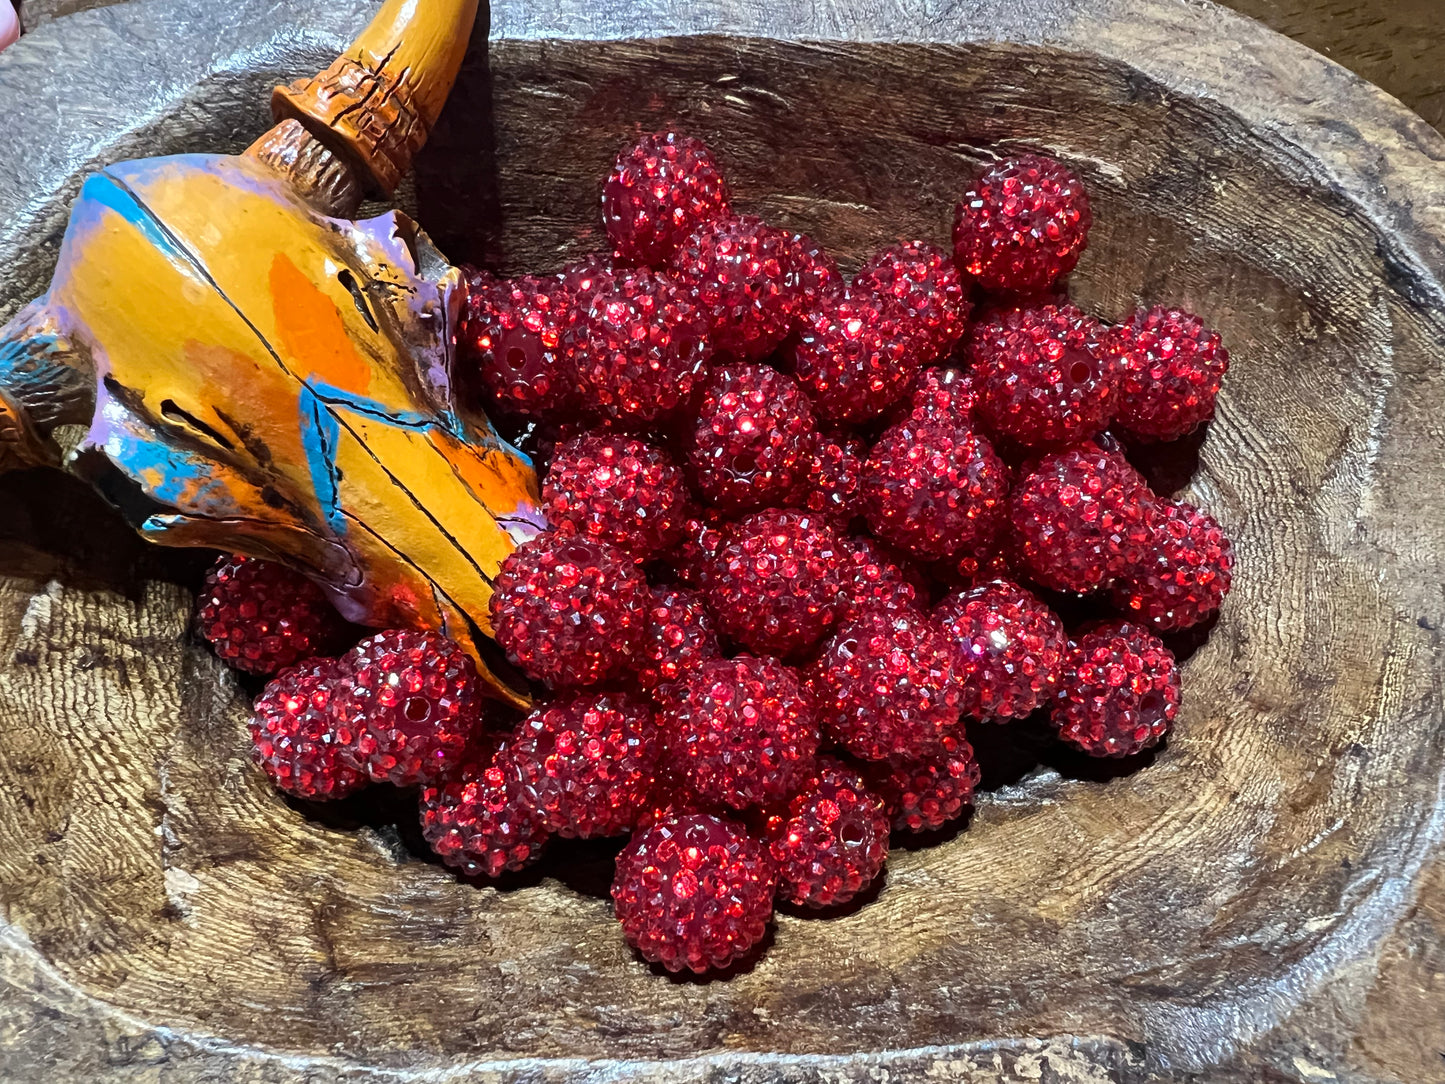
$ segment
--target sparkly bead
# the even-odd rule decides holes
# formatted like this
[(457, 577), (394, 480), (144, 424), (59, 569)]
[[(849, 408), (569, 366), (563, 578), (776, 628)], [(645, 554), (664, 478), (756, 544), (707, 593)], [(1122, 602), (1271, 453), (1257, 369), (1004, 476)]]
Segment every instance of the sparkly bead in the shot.
[(654, 267), (664, 266), (683, 239), (701, 224), (729, 214), (729, 197), (726, 183), (710, 149), (701, 140), (672, 132), (649, 134), (621, 151), (604, 186), (602, 198), (604, 228), (621, 256)]
[(641, 689), (650, 690), (677, 682), (692, 673), (704, 662), (722, 656), (712, 618), (701, 597), (692, 591), (653, 588), (646, 629), (641, 645), (636, 679)]
[(1042, 602), (1026, 590), (1007, 580), (996, 580), (947, 597), (933, 613), (953, 642), (963, 712), (973, 718), (1000, 721), (1025, 717), (1052, 700), (1068, 642), (1062, 621)]
[(1170, 730), (1180, 704), (1180, 679), (1173, 653), (1154, 635), (1141, 626), (1122, 621), (1102, 625), (1080, 636), (1070, 651), (1063, 670), (1052, 717), (1062, 739), (1093, 756), (1118, 757), (1131, 756), (1154, 745)]
[(872, 764), (869, 778), (876, 793), (882, 797), (897, 831), (918, 832), (936, 830), (961, 816), (972, 803), (981, 775), (972, 747), (964, 738), (958, 737), (947, 740), (943, 751), (924, 759), (894, 758)]
[(1125, 365), (1121, 382), (1117, 421), (1121, 428), (1138, 438), (1154, 441), (1175, 440), (1187, 434), (1213, 416), (1216, 397), (1229, 366), (1229, 355), (1216, 331), (1208, 329), (1199, 317), (1180, 309), (1159, 306), (1135, 314), (1131, 320), (1118, 329)]
[(469, 743), (482, 726), (482, 690), (474, 662), (459, 645), (437, 632), (426, 630), (389, 630), (365, 639), (339, 660), (349, 677), (332, 701), (338, 724), (354, 733), (355, 760), (373, 780), (404, 786), (434, 780), (457, 767), (464, 759)]
[(505, 742), (495, 751), (483, 749), (480, 756), (467, 761), (441, 781), (423, 789), (421, 796), (422, 833), (431, 848), (446, 864), (472, 876), (496, 877), (504, 872), (519, 870), (539, 858), (548, 836), (541, 817), (528, 802), (515, 773), (506, 772), (495, 762), (506, 750)]
[(488, 410), (504, 415), (552, 419), (573, 412), (578, 404), (573, 329), (579, 316), (575, 295), (554, 278), (527, 276), (509, 280), (497, 279), (486, 272), (468, 268), (464, 271), (468, 287), (463, 317), (458, 330), (458, 354), (461, 367), (475, 366)]
[(904, 241), (880, 251), (866, 262), (853, 282), (856, 288), (874, 292), (899, 308), (922, 333), (928, 345), (923, 357), (924, 365), (948, 355), (962, 336), (971, 307), (960, 276), (949, 255), (936, 246), (920, 241)]
[(739, 810), (776, 802), (790, 795), (809, 773), (820, 740), (814, 712), (794, 672), (774, 659), (740, 655), (732, 659), (715, 659), (699, 665), (674, 691), (659, 719), (665, 742), (664, 765), (704, 801)]
[(278, 563), (240, 556), (219, 558), (208, 572), (197, 600), (196, 623), (199, 634), (211, 644), (218, 657), (235, 669), (258, 674), (271, 674), (335, 647), (347, 627), (318, 586), (304, 576)]
[(848, 563), (836, 535), (825, 519), (802, 511), (769, 511), (751, 514), (728, 528), (705, 587), (705, 596), (723, 635), (757, 652), (786, 658), (808, 651), (835, 624), (843, 593), (843, 579)]
[(544, 512), (552, 527), (573, 532), (591, 540), (611, 544), (641, 560), (649, 559), (680, 543), (691, 505), (683, 473), (667, 452), (646, 442), (620, 434), (591, 434), (570, 440), (556, 448), (543, 490)]
[(1234, 560), (1233, 547), (1214, 518), (1185, 502), (1161, 501), (1158, 506), (1159, 517), (1137, 564), (1129, 566), (1110, 591), (1114, 607), (1158, 630), (1171, 630), (1194, 626), (1217, 612), (1231, 585)]
[(763, 939), (772, 911), (777, 872), (764, 847), (738, 825), (717, 817), (698, 814), (667, 818), (636, 834), (619, 856), (611, 894), (626, 940), (645, 958), (674, 972), (686, 969), (698, 973), (725, 967), (744, 955)]
[(355, 730), (340, 723), (331, 707), (331, 702), (351, 680), (346, 668), (333, 659), (314, 658), (287, 669), (269, 682), (256, 700), (249, 727), (253, 745), (253, 758), (279, 790), (307, 799), (337, 799), (367, 784), (368, 776), (356, 766)]
[(879, 416), (903, 396), (923, 363), (932, 359), (926, 325), (880, 295), (858, 286), (834, 293), (803, 316), (800, 330), (792, 348), (792, 365), (797, 379), (821, 417), (837, 423), (860, 424)]
[(808, 785), (789, 802), (785, 810), (767, 820), (764, 838), (779, 872), (778, 896), (798, 906), (825, 907), (846, 903), (873, 882), (887, 858), (890, 821), (882, 800), (869, 790), (860, 774), (830, 758), (823, 758)]
[(964, 194), (957, 207), (953, 232), (954, 258), (958, 268), (988, 290), (1028, 293), (1043, 291), (1074, 268), (1085, 245), (1092, 219), (1087, 194), (1078, 179), (1061, 163), (1042, 156), (1027, 154), (998, 162), (983, 172)]

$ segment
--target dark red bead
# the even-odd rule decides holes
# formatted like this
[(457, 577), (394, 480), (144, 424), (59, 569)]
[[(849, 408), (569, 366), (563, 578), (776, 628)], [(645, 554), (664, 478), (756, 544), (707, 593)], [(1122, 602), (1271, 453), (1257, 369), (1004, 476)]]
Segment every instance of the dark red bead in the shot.
[(929, 367), (919, 373), (904, 404), (908, 409), (908, 416), (917, 422), (941, 422), (974, 426), (978, 397), (977, 384), (973, 376), (961, 369), (949, 367)]
[(482, 728), (482, 689), (474, 661), (457, 643), (432, 630), (388, 630), (365, 639), (339, 660), (349, 676), (331, 702), (339, 725), (353, 731), (356, 762), (375, 781), (405, 786), (437, 779), (461, 764), (472, 739)]
[(1157, 630), (1174, 630), (1198, 624), (1216, 613), (1231, 586), (1234, 561), (1233, 546), (1213, 517), (1183, 501), (1160, 501), (1154, 529), (1138, 563), (1127, 568), (1111, 590), (1111, 602), (1133, 620), (1144, 622)]
[(909, 420), (887, 430), (872, 449), (863, 473), (864, 504), (868, 523), (876, 535), (922, 559), (944, 559), (993, 538), (1002, 525), (1010, 483), (1009, 470), (986, 438), (959, 422)]
[(811, 399), (819, 415), (833, 422), (859, 424), (879, 416), (904, 395), (924, 361), (933, 360), (926, 325), (883, 296), (858, 286), (830, 294), (818, 306), (804, 314), (792, 351), (792, 366), (798, 382)]
[(816, 443), (811, 468), (803, 488), (800, 504), (810, 512), (829, 516), (843, 526), (862, 514), (861, 481), (864, 462), (869, 450), (866, 441), (853, 437), (820, 435)]
[(959, 730), (960, 700), (955, 678), (952, 646), (940, 628), (927, 615), (873, 610), (847, 620), (826, 644), (818, 658), (805, 672), (825, 733), (861, 760), (880, 760), (896, 756), (917, 757), (932, 756), (942, 749), (945, 740)]
[(824, 518), (806, 512), (770, 510), (749, 515), (728, 528), (703, 592), (723, 634), (756, 652), (783, 657), (799, 655), (814, 646), (835, 623), (843, 594), (843, 580), (850, 564), (833, 529)]
[(683, 473), (666, 451), (639, 439), (620, 434), (595, 433), (570, 440), (555, 449), (543, 490), (544, 512), (550, 526), (615, 546), (642, 562), (680, 544), (692, 505)]
[(998, 721), (1024, 717), (1052, 701), (1068, 642), (1064, 626), (1052, 610), (1030, 592), (1007, 580), (996, 580), (947, 597), (933, 613), (953, 642), (963, 712), (973, 718)]
[(1100, 626), (1077, 638), (1065, 663), (1052, 715), (1062, 739), (1093, 756), (1120, 757), (1134, 755), (1156, 744), (1170, 730), (1180, 704), (1180, 679), (1173, 653), (1154, 635), (1141, 625), (1120, 621)]
[(459, 358), (475, 366), (488, 407), (502, 414), (535, 418), (553, 418), (571, 413), (577, 406), (578, 374), (574, 359), (575, 339), (573, 331), (579, 316), (575, 295), (554, 277), (525, 276), (508, 280), (495, 278), (485, 272), (467, 269), (467, 301), (458, 334)]
[(1026, 154), (992, 164), (966, 191), (957, 206), (953, 234), (954, 258), (958, 268), (988, 290), (1027, 293), (1043, 291), (1074, 268), (1086, 244), (1092, 219), (1087, 194), (1078, 179), (1058, 161), (1042, 156)]
[(625, 258), (656, 267), (664, 266), (682, 240), (701, 224), (729, 214), (728, 187), (710, 149), (701, 140), (669, 131), (650, 134), (622, 150), (603, 188), (602, 202), (604, 227), (618, 252)]
[(686, 969), (698, 973), (728, 966), (763, 940), (772, 912), (777, 872), (764, 847), (737, 824), (709, 815), (695, 814), (662, 819), (648, 829), (637, 832), (619, 856), (612, 891), (615, 909), (627, 940), (644, 958), (675, 972)]
[[(495, 877), (506, 871), (519, 870), (538, 858), (549, 836), (537, 811), (531, 806), (514, 772), (507, 772), (497, 765), (493, 751), (485, 748), (442, 781), (423, 789), (421, 796), (421, 816), (423, 835), (434, 852), (447, 864), (468, 875)], [(504, 741), (496, 754), (503, 754), (507, 745)]]
[(346, 688), (351, 676), (335, 659), (314, 658), (287, 669), (269, 682), (256, 700), (249, 727), (253, 745), (253, 758), (279, 790), (307, 799), (337, 799), (365, 785), (370, 778), (356, 766), (355, 730), (340, 723), (332, 709), (332, 700)]
[(1034, 581), (1050, 589), (1087, 593), (1109, 585), (1129, 568), (1139, 564), (1153, 531), (1157, 501), (1138, 472), (1117, 453), (1106, 452), (1090, 441), (1043, 457), (1019, 483), (1010, 498), (1010, 514), (1018, 560)]
[(689, 284), (693, 299), (709, 315), (713, 348), (720, 354), (739, 360), (758, 360), (773, 351), (788, 333), (795, 315), (807, 301), (807, 289), (800, 272), (805, 257), (800, 238), (769, 226), (755, 217), (745, 215), (712, 220), (700, 226), (681, 243), (670, 264)]
[(648, 622), (641, 645), (636, 680), (642, 688), (650, 691), (686, 678), (703, 663), (722, 655), (712, 618), (702, 598), (692, 591), (654, 588), (648, 614)]
[(274, 562), (239, 556), (219, 558), (207, 574), (197, 601), (197, 629), (224, 662), (239, 670), (260, 674), (271, 674), (335, 647), (347, 627), (320, 588), (305, 576)]
[(935, 830), (960, 817), (972, 803), (981, 775), (972, 747), (964, 738), (959, 737), (948, 740), (943, 751), (925, 759), (892, 759), (872, 764), (869, 778), (876, 792), (883, 798), (896, 830), (914, 832)]
[(716, 367), (705, 385), (690, 443), (689, 461), (698, 490), (712, 505), (731, 513), (790, 503), (804, 488), (813, 465), (817, 431), (809, 401), (792, 378), (764, 365), (738, 362)]
[(864, 264), (854, 282), (855, 288), (871, 291), (885, 298), (905, 313), (913, 325), (921, 329), (928, 345), (922, 360), (925, 365), (949, 354), (963, 335), (971, 306), (961, 278), (948, 253), (934, 245), (920, 241), (904, 241), (878, 252)]
[(1125, 364), (1114, 337), (1104, 333), (1097, 321), (1068, 304), (1010, 311), (995, 321), (975, 325), (966, 347), (978, 396), (977, 414), (991, 432), (1030, 447), (1065, 445), (1093, 437), (1107, 426), (1117, 405), (1119, 379)]
[(901, 611), (919, 614), (928, 601), (929, 589), (922, 575), (908, 563), (904, 557), (868, 536), (860, 535), (851, 537), (839, 536), (839, 546), (848, 559), (843, 582), (844, 599), (839, 620), (873, 610)]
[(586, 408), (632, 426), (641, 426), (666, 417), (691, 402), (704, 377), (706, 363), (711, 354), (707, 316), (675, 277), (667, 273), (636, 272), (624, 281), (618, 280), (594, 294), (582, 324), (575, 359)]
[(546, 830), (564, 837), (592, 838), (623, 834), (630, 830), (652, 787), (661, 750), (661, 733), (654, 721), (651, 704), (631, 693), (589, 692), (570, 693), (538, 706), (521, 724), (496, 761), (502, 772), (516, 779), (523, 793), (522, 802), (538, 813)]
[(613, 547), (557, 532), (547, 532), (518, 548), (504, 562), (495, 582), (490, 609), (496, 641), (528, 676), (556, 687), (592, 686), (635, 665), (651, 597), (647, 583), (632, 558)]
[(1206, 327), (1199, 317), (1183, 310), (1159, 306), (1135, 313), (1131, 321), (1118, 329), (1125, 363), (1116, 418), (1120, 428), (1143, 440), (1164, 441), (1179, 439), (1213, 416), (1216, 397), (1229, 366), (1229, 356), (1218, 333)]
[(823, 758), (808, 785), (790, 801), (784, 811), (768, 820), (764, 837), (779, 873), (778, 897), (798, 906), (825, 907), (846, 903), (874, 881), (887, 859), (890, 821), (882, 800), (869, 790), (860, 774), (831, 758)]
[(820, 735), (814, 712), (794, 672), (774, 659), (740, 655), (732, 659), (716, 659), (702, 663), (673, 690), (659, 718), (665, 741), (664, 765), (704, 801), (738, 810), (778, 802), (791, 794), (812, 769)]

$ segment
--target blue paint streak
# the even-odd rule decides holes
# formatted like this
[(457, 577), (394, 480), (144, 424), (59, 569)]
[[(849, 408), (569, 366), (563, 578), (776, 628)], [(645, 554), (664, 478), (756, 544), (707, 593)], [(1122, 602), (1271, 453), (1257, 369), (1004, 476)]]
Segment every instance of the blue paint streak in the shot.
[(339, 490), (335, 472), (335, 452), (339, 439), (339, 425), (333, 414), (311, 389), (303, 384), (300, 390), (299, 404), (300, 416), (300, 434), (315, 494), (321, 505), (329, 526), (340, 536), (346, 533), (347, 523), (340, 506)]
[(83, 184), (76, 212), (106, 208), (141, 233), (148, 243), (175, 262), (189, 267), (191, 260), (157, 224), (150, 214), (143, 208), (133, 195), (107, 174), (101, 173), (90, 178)]
[(307, 380), (306, 385), (320, 401), (332, 405), (344, 407), (355, 412), (398, 427), (419, 430), (437, 427), (438, 419), (432, 414), (419, 411), (397, 411), (377, 401), (331, 385)]

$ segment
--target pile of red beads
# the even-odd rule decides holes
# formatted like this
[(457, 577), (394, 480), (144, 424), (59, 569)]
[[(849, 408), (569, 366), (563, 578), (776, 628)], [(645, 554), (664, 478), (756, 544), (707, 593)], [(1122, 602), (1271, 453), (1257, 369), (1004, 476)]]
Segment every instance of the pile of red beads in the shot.
[[(1161, 742), (1180, 710), (1177, 660), (1160, 636), (1210, 620), (1231, 585), (1233, 548), (1211, 515), (1153, 491), (1133, 462), (1209, 420), (1229, 359), (1218, 335), (1186, 311), (1156, 306), (1111, 326), (1067, 303), (1062, 284), (1083, 251), (1092, 218), (1083, 185), (1061, 162), (1026, 154), (985, 169), (957, 206), (951, 251), (914, 239), (876, 253), (850, 281), (812, 239), (737, 212), (713, 153), (699, 140), (664, 132), (624, 149), (603, 188), (604, 225), (615, 249), (550, 275), (503, 280), (472, 270), (457, 359), (487, 414), (536, 450), (549, 528), (504, 563), (484, 623), (536, 692), (535, 710), (519, 721), (484, 704), (474, 660), (434, 631), (385, 630), (330, 658), (344, 627), (315, 586), (279, 566), (233, 557), (214, 568), (200, 602), (199, 629), (235, 667), (275, 676), (257, 699), (251, 726), (255, 758), (279, 789), (306, 799), (335, 799), (370, 784), (419, 785), (423, 834), (443, 862), (490, 878), (536, 861), (550, 837), (631, 837), (618, 858), (612, 896), (626, 938), (649, 962), (701, 972), (733, 965), (761, 942), (775, 903), (829, 909), (860, 896), (881, 874), (892, 834), (937, 830), (966, 813), (981, 776), (966, 729), (1046, 717), (1060, 740), (1093, 757), (1131, 757)], [(1096, 608), (1094, 619), (1067, 627), (1050, 604), (1058, 592)]]

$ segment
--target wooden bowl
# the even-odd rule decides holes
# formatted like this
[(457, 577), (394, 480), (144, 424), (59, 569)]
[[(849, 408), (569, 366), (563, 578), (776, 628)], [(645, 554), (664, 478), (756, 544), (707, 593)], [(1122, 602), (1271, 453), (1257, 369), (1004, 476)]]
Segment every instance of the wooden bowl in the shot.
[[(1088, 182), (1098, 221), (1072, 291), (1085, 308), (1116, 318), (1139, 302), (1172, 301), (1208, 314), (1234, 353), (1234, 366), (1186, 491), (1216, 513), (1239, 546), (1236, 593), (1186, 664), (1184, 713), (1168, 746), (1145, 769), (1114, 777), (1045, 749), (1040, 763), (998, 763), (966, 831), (930, 847), (896, 850), (878, 898), (826, 921), (780, 915), (773, 947), (755, 966), (714, 982), (679, 981), (648, 969), (621, 942), (606, 899), (607, 855), (566, 848), (540, 875), (480, 888), (417, 856), (412, 831), (299, 813), (245, 759), (246, 692), (187, 632), (193, 563), (137, 544), (78, 485), (48, 474), (6, 478), (0, 626), (0, 1074), (12, 1079), (503, 1080), (1440, 1081), (1445, 1038), (1441, 665), (1445, 304), (1445, 142), (1391, 99), (1314, 54), (1206, 3), (1163, 0), (983, 0), (963, 5), (504, 2), (492, 10), (491, 79), (479, 52), (406, 198), (454, 258), (488, 258), (506, 270), (551, 266), (597, 242), (597, 182), (620, 142), (641, 129), (675, 123), (712, 141), (734, 180), (739, 205), (809, 231), (850, 264), (900, 235), (945, 239), (951, 204), (972, 171), (995, 151), (1036, 147), (1069, 161)], [(1, 168), (0, 316), (42, 288), (77, 177), (102, 162), (141, 154), (239, 148), (264, 127), (264, 90), (278, 78), (315, 70), (362, 24), (372, 5), (156, 0), (56, 20), (0, 60), (0, 112), (34, 133)]]

